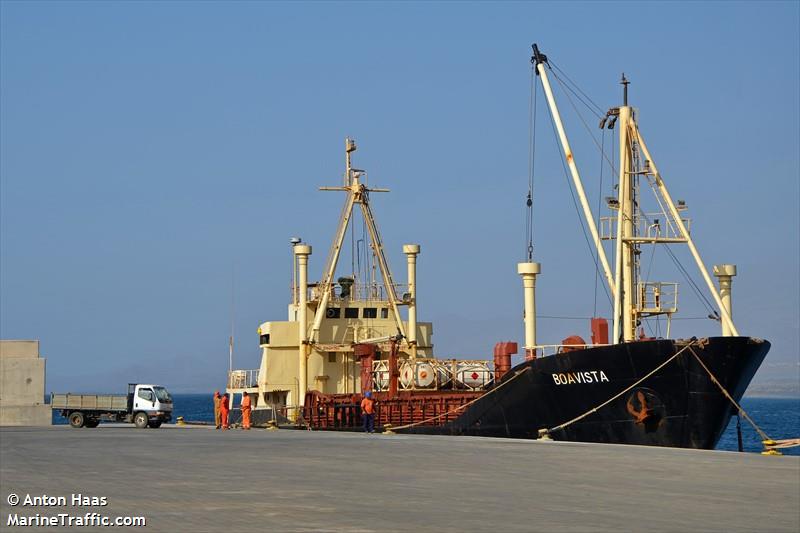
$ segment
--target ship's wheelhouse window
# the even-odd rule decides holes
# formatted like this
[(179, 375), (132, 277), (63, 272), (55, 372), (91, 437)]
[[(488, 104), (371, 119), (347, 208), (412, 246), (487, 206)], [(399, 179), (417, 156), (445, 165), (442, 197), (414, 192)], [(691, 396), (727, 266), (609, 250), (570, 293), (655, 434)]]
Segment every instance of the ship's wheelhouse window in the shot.
[(331, 363), (335, 363), (336, 361), (336, 353), (334, 352), (329, 352), (328, 355), (328, 362)]
[(386, 308), (382, 308), (381, 311), (381, 318), (383, 319), (387, 319), (388, 317), (388, 309)]
[(340, 318), (340, 314), (341, 312), (340, 308), (336, 307), (331, 307), (326, 309), (326, 318), (330, 318), (334, 319), (336, 318)]
[(351, 308), (347, 307), (349, 308), (345, 308), (345, 318), (358, 318), (358, 308)]
[(261, 335), (260, 336), (260, 343), (261, 345), (265, 345), (270, 343), (270, 334), (263, 334)]
[(371, 308), (367, 307), (363, 309), (363, 318), (377, 318), (377, 308)]

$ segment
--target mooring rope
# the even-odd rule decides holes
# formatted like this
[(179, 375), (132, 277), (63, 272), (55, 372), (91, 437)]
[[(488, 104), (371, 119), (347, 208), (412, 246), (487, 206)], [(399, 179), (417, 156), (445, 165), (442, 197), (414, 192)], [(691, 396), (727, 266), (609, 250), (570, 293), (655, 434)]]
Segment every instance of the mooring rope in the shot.
[(690, 349), (691, 353), (707, 373), (711, 379), (720, 389), (726, 398), (736, 407), (738, 411), (751, 425), (762, 438), (762, 442), (767, 454), (771, 452), (777, 454), (776, 448), (786, 448), (800, 446), (800, 438), (784, 439), (780, 439), (776, 440), (769, 437), (752, 419), (748, 414), (733, 398), (706, 365), (694, 350)]
[(729, 401), (734, 405), (742, 416), (748, 421), (764, 440), (771, 440), (767, 434), (760, 429), (750, 417), (732, 397), (714, 375), (694, 350), (690, 350), (692, 354), (697, 360), (709, 376), (714, 384), (716, 384)]
[(390, 431), (393, 431), (410, 428), (430, 422), (462, 410), (481, 399), (485, 398), (494, 393), (513, 381), (531, 369), (530, 365), (523, 370), (516, 372), (514, 376), (482, 395), (464, 404), (444, 413), (440, 414), (418, 422), (395, 427), (389, 427)]
[(725, 397), (735, 406), (739, 413), (746, 419), (762, 438), (762, 443), (766, 451), (761, 453), (779, 455), (778, 448), (786, 448), (800, 446), (800, 438), (782, 439), (775, 440), (771, 438), (757, 425), (743, 408), (737, 403), (702, 360), (692, 347), (698, 343), (696, 339), (692, 341), (646, 375), (625, 389), (604, 402), (567, 422), (548, 429), (539, 429), (539, 438), (549, 438), (550, 433), (563, 429), (574, 423), (583, 419), (617, 399), (650, 377), (668, 364), (688, 349), (709, 376), (713, 383), (719, 387)]
[(552, 432), (563, 429), (576, 422), (596, 412), (600, 409), (617, 399), (624, 394), (637, 386), (657, 372), (676, 358), (687, 349), (691, 347), (696, 341), (694, 340), (670, 357), (661, 364), (646, 375), (628, 387), (606, 401), (578, 416), (569, 421), (549, 429), (540, 429), (539, 434), (540, 438), (545, 437)]
[(800, 438), (794, 438), (790, 439), (781, 439), (773, 440), (774, 444), (765, 444), (765, 448), (769, 451), (774, 450), (780, 448), (787, 448), (800, 446)]

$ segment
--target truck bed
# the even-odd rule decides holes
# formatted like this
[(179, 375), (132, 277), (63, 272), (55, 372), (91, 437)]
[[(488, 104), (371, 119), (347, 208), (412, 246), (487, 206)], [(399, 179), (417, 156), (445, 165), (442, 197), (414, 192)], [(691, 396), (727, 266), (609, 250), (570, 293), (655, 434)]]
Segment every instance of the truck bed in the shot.
[(126, 395), (105, 395), (83, 394), (59, 394), (53, 393), (51, 396), (51, 408), (62, 410), (96, 410), (108, 412), (117, 411), (127, 411), (128, 400)]

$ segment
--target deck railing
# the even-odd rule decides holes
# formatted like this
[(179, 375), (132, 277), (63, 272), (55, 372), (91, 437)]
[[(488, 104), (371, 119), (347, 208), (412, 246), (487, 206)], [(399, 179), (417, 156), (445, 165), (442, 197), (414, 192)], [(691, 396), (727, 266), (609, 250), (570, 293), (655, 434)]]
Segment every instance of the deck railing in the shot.
[[(355, 283), (349, 288), (350, 292), (348, 299), (354, 301), (384, 301), (388, 300), (388, 291), (383, 283)], [(408, 284), (397, 283), (392, 286), (395, 299), (399, 302), (404, 302), (404, 296), (408, 291)], [(316, 284), (309, 284), (307, 296), (307, 301), (312, 302), (321, 300), (321, 287)], [(330, 302), (337, 302), (342, 300), (342, 288), (339, 283), (332, 283), (331, 289)], [(290, 288), (290, 292), (292, 297), (292, 301), (298, 301), (299, 297), (299, 287)]]
[(551, 345), (538, 345), (535, 347), (538, 357), (544, 357), (566, 352), (573, 350), (589, 348), (601, 346), (608, 346), (605, 344), (553, 344)]
[[(682, 239), (681, 231), (671, 218), (662, 213), (648, 213), (637, 215), (634, 219), (634, 225), (636, 229), (636, 235), (645, 239)], [(614, 216), (603, 216), (600, 220), (600, 232), (602, 240), (611, 240), (616, 239), (618, 218), (615, 214)], [(688, 232), (691, 232), (691, 218), (680, 217)]]
[(248, 370), (233, 370), (229, 371), (227, 388), (232, 389), (241, 389), (254, 388), (258, 386), (258, 382), (260, 370), (258, 369), (250, 369)]

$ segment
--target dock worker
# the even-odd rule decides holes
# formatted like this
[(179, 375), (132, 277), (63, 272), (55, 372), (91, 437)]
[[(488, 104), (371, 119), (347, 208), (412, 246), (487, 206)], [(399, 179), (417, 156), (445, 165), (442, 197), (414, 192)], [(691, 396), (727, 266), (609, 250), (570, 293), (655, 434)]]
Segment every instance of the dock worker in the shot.
[(221, 399), (220, 406), (221, 428), (223, 431), (228, 429), (229, 399), (228, 394), (226, 392)]
[(251, 399), (248, 392), (244, 391), (242, 395), (241, 407), (242, 419), (242, 430), (249, 430), (251, 427), (251, 422), (250, 418), (251, 414)]
[(375, 402), (372, 398), (372, 391), (367, 391), (364, 398), (361, 403), (361, 407), (364, 431), (370, 433), (374, 433), (374, 406)]
[(214, 394), (213, 398), (214, 404), (214, 408), (215, 428), (220, 430), (221, 424), (221, 420), (220, 407), (222, 398), (218, 390)]

